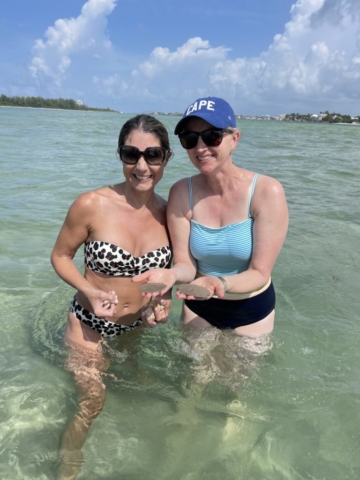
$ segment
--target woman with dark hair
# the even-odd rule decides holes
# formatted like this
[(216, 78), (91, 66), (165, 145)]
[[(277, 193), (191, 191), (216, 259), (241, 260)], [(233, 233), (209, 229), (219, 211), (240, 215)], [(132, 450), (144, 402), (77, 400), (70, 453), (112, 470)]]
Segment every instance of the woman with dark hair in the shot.
[[(61, 452), (62, 460), (58, 478), (75, 479), (81, 468), (81, 448), (85, 440), (88, 429), (101, 410), (105, 399), (105, 387), (101, 375), (110, 365), (101, 349), (103, 342), (123, 334), (130, 335), (142, 325), (142, 315), (147, 307), (148, 300), (139, 292), (139, 285), (131, 282), (132, 277), (153, 268), (170, 268), (171, 252), (166, 223), (166, 201), (155, 193), (155, 186), (162, 178), (164, 169), (172, 155), (167, 130), (156, 118), (148, 115), (139, 115), (125, 122), (120, 132), (117, 151), (123, 164), (124, 182), (104, 187), (81, 194), (70, 207), (52, 252), (51, 261), (56, 273), (77, 291), (70, 305), (65, 333), (65, 342), (69, 352), (67, 367), (73, 374), (79, 391), (79, 403), (78, 410), (66, 430), (62, 440)], [(151, 303), (149, 308), (156, 321), (166, 321), (171, 302), (171, 295), (169, 291), (162, 298), (162, 305)], [(73, 259), (77, 251), (84, 243), (85, 273), (81, 274), (74, 264)]]
[[(157, 292), (162, 295), (175, 284), (192, 284), (178, 287), (177, 297), (184, 300), (182, 317), (184, 324), (202, 327), (215, 327), (222, 330), (228, 329), (239, 335), (257, 337), (273, 330), (275, 313), (275, 292), (271, 277), (271, 273), (286, 237), (288, 225), (288, 211), (285, 193), (279, 181), (263, 174), (259, 174), (233, 164), (232, 153), (238, 145), (240, 133), (236, 126), (236, 120), (232, 107), (224, 100), (217, 97), (199, 98), (188, 107), (174, 130), (182, 145), (187, 151), (190, 160), (199, 171), (197, 175), (176, 182), (171, 189), (168, 202), (167, 219), (174, 255), (173, 268), (148, 271), (133, 278), (133, 282), (160, 282), (166, 286)], [(148, 324), (155, 327), (155, 323), (150, 317)]]

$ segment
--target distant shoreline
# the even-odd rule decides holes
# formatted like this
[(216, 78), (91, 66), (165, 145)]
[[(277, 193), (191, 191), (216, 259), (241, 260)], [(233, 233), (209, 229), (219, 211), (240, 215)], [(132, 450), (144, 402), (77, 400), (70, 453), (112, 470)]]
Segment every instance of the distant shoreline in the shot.
[(360, 123), (358, 122), (346, 123), (338, 122), (336, 123), (330, 123), (328, 124), (333, 125), (350, 126), (360, 126)]
[[(327, 125), (356, 126), (360, 126), (360, 122), (340, 122), (318, 121), (300, 120), (296, 119), (294, 120), (287, 118), (280, 119), (276, 117), (267, 116), (253, 116), (235, 115), (236, 120), (261, 121), (289, 123), (308, 124)], [(118, 113), (116, 114), (130, 114), (129, 112), (125, 112), (114, 110), (88, 107), (86, 108), (65, 108), (43, 107), (26, 106), (6, 105), (0, 105), (0, 108), (9, 108), (28, 109), (41, 110), (64, 111), (87, 112)], [(151, 112), (150, 115), (157, 116), (182, 116), (182, 114), (178, 112)]]
[(119, 111), (108, 109), (87, 108), (75, 109), (58, 108), (48, 107), (38, 107), (26, 106), (4, 105), (0, 105), (0, 108), (21, 108), (25, 109), (44, 110), (67, 111), (84, 112), (94, 112), (115, 113), (120, 113)]

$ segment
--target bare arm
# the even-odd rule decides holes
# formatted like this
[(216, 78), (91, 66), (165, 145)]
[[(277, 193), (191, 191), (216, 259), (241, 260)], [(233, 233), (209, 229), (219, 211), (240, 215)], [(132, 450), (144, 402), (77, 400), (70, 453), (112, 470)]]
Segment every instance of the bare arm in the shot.
[[(94, 288), (84, 277), (79, 271), (73, 261), (73, 259), (79, 247), (87, 240), (91, 226), (91, 219), (92, 213), (96, 207), (96, 194), (92, 191), (79, 196), (70, 207), (53, 249), (51, 256), (51, 262), (57, 274), (67, 283), (87, 297), (93, 307), (95, 314), (101, 316), (111, 316), (115, 311), (115, 307), (116, 299), (114, 294), (103, 292)], [(110, 308), (106, 305), (106, 301), (110, 303)]]
[(172, 268), (176, 277), (176, 283), (186, 283), (190, 282), (195, 278), (196, 270), (196, 263), (190, 252), (190, 230), (191, 226), (190, 221), (192, 213), (190, 209), (189, 200), (189, 195), (187, 179), (183, 179), (175, 184), (170, 190), (168, 207), (167, 212), (167, 221), (173, 248), (174, 263)]
[[(286, 199), (283, 188), (279, 182), (271, 177), (261, 176), (258, 181), (252, 201), (252, 213), (254, 217), (253, 238), (253, 252), (251, 261), (247, 270), (236, 275), (227, 276), (223, 277), (227, 284), (227, 292), (232, 293), (244, 293), (256, 291), (264, 286), (269, 281), (273, 267), (280, 252), (286, 236), (288, 227), (288, 211)], [(208, 289), (211, 295), (215, 294), (224, 299), (224, 285), (218, 277), (214, 276), (205, 276), (196, 279), (193, 283), (200, 285)], [(177, 293), (178, 298), (182, 299), (186, 298), (191, 299), (195, 298)]]
[(280, 183), (275, 179), (265, 176), (260, 176), (258, 180), (254, 195), (252, 202), (252, 212), (254, 217), (253, 236), (253, 252), (251, 261), (248, 270), (237, 275), (225, 277), (228, 287), (228, 292), (238, 293), (249, 292), (257, 290), (265, 285), (271, 277), (271, 273), (277, 258), (281, 250), (286, 237), (288, 226), (288, 208), (284, 190)]

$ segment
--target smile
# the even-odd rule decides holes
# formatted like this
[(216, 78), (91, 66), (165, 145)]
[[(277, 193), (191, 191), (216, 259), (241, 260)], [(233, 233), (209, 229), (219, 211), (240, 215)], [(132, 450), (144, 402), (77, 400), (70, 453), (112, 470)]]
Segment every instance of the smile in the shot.
[(201, 161), (206, 161), (212, 158), (214, 158), (213, 155), (207, 155), (205, 156), (197, 156), (198, 161), (203, 162)]
[(142, 176), (134, 174), (135, 178), (141, 181), (150, 179), (152, 176), (153, 175), (143, 176)]

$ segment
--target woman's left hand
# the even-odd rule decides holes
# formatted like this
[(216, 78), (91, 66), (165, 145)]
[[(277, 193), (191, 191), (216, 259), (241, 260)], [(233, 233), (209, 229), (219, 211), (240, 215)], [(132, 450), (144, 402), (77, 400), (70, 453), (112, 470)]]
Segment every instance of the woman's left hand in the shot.
[(156, 299), (152, 300), (142, 308), (141, 316), (143, 321), (149, 326), (153, 328), (159, 323), (166, 323), (168, 319), (169, 312), (171, 307), (172, 299), (160, 299), (154, 298)]

